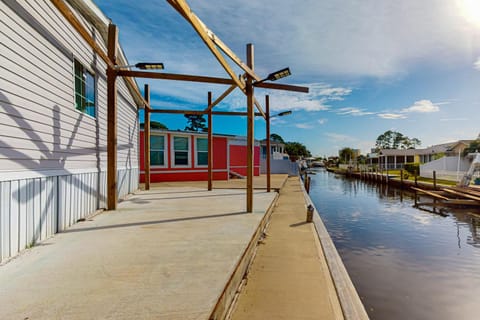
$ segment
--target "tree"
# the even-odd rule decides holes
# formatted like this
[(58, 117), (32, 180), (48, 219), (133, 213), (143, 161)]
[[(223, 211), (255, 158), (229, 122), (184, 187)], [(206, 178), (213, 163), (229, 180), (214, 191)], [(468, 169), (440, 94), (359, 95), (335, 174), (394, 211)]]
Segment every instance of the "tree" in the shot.
[(351, 161), (355, 159), (355, 153), (354, 149), (347, 147), (340, 149), (339, 152), (339, 159), (341, 163), (348, 163)]
[(305, 157), (310, 157), (311, 155), (310, 151), (306, 148), (306, 146), (301, 143), (297, 142), (286, 142), (285, 145), (285, 150), (290, 156)]
[(205, 124), (206, 120), (204, 119), (203, 115), (185, 114), (184, 116), (187, 120), (187, 125), (184, 130), (189, 131), (201, 132), (205, 132), (209, 130), (208, 129)]
[(411, 149), (417, 146), (421, 145), (421, 141), (416, 138), (410, 138), (396, 131), (389, 130), (384, 133), (378, 136), (376, 141), (376, 145), (377, 149)]
[[(150, 129), (157, 129), (164, 130), (168, 130), (168, 127), (162, 123), (155, 121), (151, 121), (150, 124)], [(144, 123), (141, 123), (140, 126), (141, 129), (144, 129)]]
[(480, 139), (478, 139), (473, 141), (472, 141), (467, 148), (465, 148), (463, 152), (463, 156), (465, 156), (469, 154), (469, 153), (480, 152)]
[(274, 133), (270, 135), (270, 140), (274, 142), (285, 143), (283, 139), (280, 135)]

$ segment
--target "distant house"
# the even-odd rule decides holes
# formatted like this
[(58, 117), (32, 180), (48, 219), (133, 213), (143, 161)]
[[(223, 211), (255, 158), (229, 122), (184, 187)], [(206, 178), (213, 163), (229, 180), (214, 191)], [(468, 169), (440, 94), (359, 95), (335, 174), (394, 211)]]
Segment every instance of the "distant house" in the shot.
[(473, 140), (461, 140), (453, 142), (435, 145), (421, 149), (382, 149), (376, 152), (373, 151), (367, 155), (367, 160), (368, 164), (377, 164), (384, 169), (401, 169), (407, 163), (416, 163), (425, 164), (446, 156), (449, 157), (454, 156), (458, 156), (463, 153), (463, 152)]
[[(272, 140), (270, 142), (270, 151), (271, 159), (274, 160), (288, 160), (290, 156), (286, 153), (285, 148), (285, 144), (281, 142)], [(267, 140), (265, 139), (260, 141), (261, 151), (261, 159), (266, 159), (267, 153)]]
[[(174, 181), (197, 181), (208, 180), (208, 139), (206, 133), (162, 130), (151, 130), (150, 143), (151, 182)], [(247, 176), (247, 142), (245, 137), (229, 135), (213, 134), (213, 180), (226, 180), (232, 177)], [(144, 153), (144, 131), (140, 130), (140, 137), (140, 170), (140, 181), (145, 182)], [(254, 175), (258, 176), (260, 172), (260, 145), (256, 141), (254, 153)]]
[[(0, 152), (0, 261), (12, 256), (26, 247), (43, 240), (75, 223), (80, 219), (106, 206), (106, 132), (107, 126), (106, 103), (106, 65), (91, 48), (50, 1), (27, 1), (5, 0), (0, 2)], [(120, 197), (137, 189), (139, 172), (138, 155), (138, 109), (140, 98), (137, 88), (118, 77), (117, 81), (118, 95), (118, 191)], [(74, 15), (96, 40), (99, 47), (106, 48), (107, 31), (110, 20), (89, 0), (72, 0), (67, 2)], [(119, 64), (128, 64), (120, 49)]]

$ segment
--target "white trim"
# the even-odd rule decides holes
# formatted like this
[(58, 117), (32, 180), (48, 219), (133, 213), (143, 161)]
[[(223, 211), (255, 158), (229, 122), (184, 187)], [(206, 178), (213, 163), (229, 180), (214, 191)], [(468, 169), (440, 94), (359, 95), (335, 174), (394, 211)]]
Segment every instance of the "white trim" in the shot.
[[(170, 137), (170, 150), (171, 168), (190, 168), (191, 166), (191, 154), (192, 150), (191, 149), (191, 135), (186, 135), (188, 136), (176, 134), (171, 134)], [(176, 165), (175, 163), (175, 159), (174, 138), (176, 137), (187, 138), (188, 141), (187, 160), (188, 161), (187, 165)]]
[[(77, 174), (90, 173), (107, 172), (107, 168), (83, 168), (81, 169), (56, 169), (33, 171), (28, 170), (22, 171), (0, 171), (0, 182), (7, 181), (11, 181), (27, 179), (39, 178), (59, 176), (72, 175)], [(136, 166), (134, 167), (117, 167), (117, 170), (123, 170), (140, 169)]]
[[(163, 150), (164, 156), (164, 165), (152, 165), (151, 162), (151, 155), (150, 158), (150, 168), (167, 168), (168, 166), (168, 155), (167, 157), (168, 151), (168, 145), (167, 134), (150, 133), (150, 139), (152, 136), (163, 137), (164, 141), (164, 146)], [(152, 150), (152, 145), (150, 140), (150, 152), (155, 151), (157, 150)]]
[[(195, 167), (202, 168), (208, 168), (208, 147), (206, 152), (207, 154), (207, 164), (205, 165), (199, 165), (198, 162), (198, 145), (197, 143), (198, 139), (203, 139), (207, 140), (207, 145), (208, 143), (208, 137), (195, 136), (194, 139), (194, 148), (193, 152), (195, 159)], [(213, 152), (213, 143), (212, 145), (212, 154)], [(201, 151), (204, 152), (206, 151)], [(213, 163), (212, 164), (213, 166)]]

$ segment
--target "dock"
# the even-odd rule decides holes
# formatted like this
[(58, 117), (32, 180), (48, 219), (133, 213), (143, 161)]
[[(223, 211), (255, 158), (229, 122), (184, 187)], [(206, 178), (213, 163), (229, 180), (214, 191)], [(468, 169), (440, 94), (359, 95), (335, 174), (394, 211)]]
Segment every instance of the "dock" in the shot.
[(169, 183), (154, 184), (150, 191), (139, 191), (120, 203), (117, 210), (100, 214), (80, 223), (26, 251), (0, 267), (0, 319), (248, 319), (265, 319), (269, 318), (294, 319), (368, 319), (362, 305), (355, 305), (362, 316), (352, 313), (351, 302), (360, 300), (325, 229), (319, 231), (321, 220), (317, 214), (313, 223), (305, 223), (306, 197), (299, 177), (272, 176), (272, 188), (281, 192), (264, 192), (264, 178), (255, 177), (254, 213), (245, 213), (245, 183), (243, 179), (216, 182), (214, 191), (207, 191), (205, 182)]

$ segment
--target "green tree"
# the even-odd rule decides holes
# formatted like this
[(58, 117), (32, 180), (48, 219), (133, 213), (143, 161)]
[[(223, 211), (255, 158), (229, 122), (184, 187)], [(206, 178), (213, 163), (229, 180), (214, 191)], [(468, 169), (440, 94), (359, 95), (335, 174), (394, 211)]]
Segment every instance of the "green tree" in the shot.
[(388, 130), (382, 134), (377, 137), (376, 144), (376, 149), (410, 149), (415, 147), (421, 145), (421, 141), (417, 138), (410, 138), (397, 131)]
[(339, 159), (341, 163), (345, 163), (345, 164), (349, 163), (355, 159), (355, 153), (354, 149), (347, 147), (340, 149), (339, 152)]
[[(155, 121), (151, 121), (150, 124), (150, 128), (153, 129), (168, 130), (168, 127), (162, 123)], [(141, 123), (140, 126), (141, 129), (144, 129), (144, 123)]]
[(293, 156), (308, 157), (312, 156), (311, 155), (310, 151), (306, 148), (306, 146), (301, 143), (297, 142), (286, 142), (285, 145), (285, 149), (288, 154), (288, 155)]
[(270, 139), (271, 141), (276, 142), (285, 143), (282, 137), (279, 135), (275, 133), (274, 133), (270, 135)]
[(464, 149), (463, 154), (463, 156), (465, 156), (469, 154), (469, 153), (480, 152), (480, 139), (478, 139), (476, 140), (471, 142), (468, 147)]
[(203, 115), (185, 114), (184, 116), (187, 120), (187, 125), (184, 130), (189, 131), (201, 132), (205, 132), (209, 130), (208, 129), (205, 124), (206, 120), (204, 119)]

